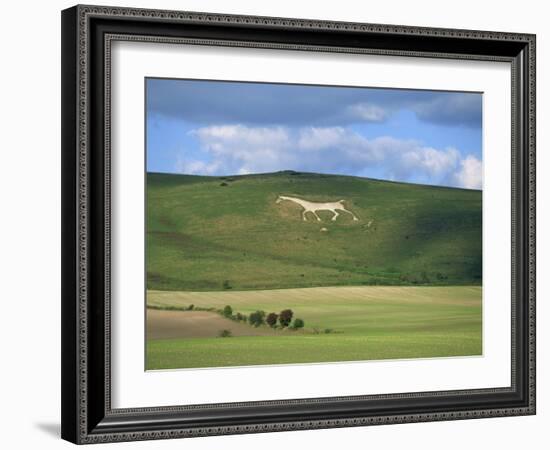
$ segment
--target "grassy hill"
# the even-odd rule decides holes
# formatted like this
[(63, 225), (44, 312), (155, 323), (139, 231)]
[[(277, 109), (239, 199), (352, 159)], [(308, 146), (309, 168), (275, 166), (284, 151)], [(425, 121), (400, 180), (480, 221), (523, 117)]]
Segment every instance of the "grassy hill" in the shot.
[[(477, 191), (390, 182), (354, 177), (291, 172), (287, 171), (269, 174), (223, 177), (210, 177), (151, 173), (147, 175), (147, 289), (191, 291), (240, 290), (320, 286), (356, 285), (480, 285), (482, 265), (481, 192)], [(311, 201), (326, 202), (346, 199), (345, 205), (360, 219), (356, 221), (344, 213), (333, 223), (331, 212), (319, 212), (323, 222), (318, 222), (309, 214), (307, 223), (302, 220), (301, 207), (289, 202), (275, 203), (279, 195), (294, 196)]]

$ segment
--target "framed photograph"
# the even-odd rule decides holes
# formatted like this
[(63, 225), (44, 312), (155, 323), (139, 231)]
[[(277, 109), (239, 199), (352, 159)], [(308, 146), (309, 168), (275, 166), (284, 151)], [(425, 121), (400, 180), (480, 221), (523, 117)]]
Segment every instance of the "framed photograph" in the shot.
[(62, 259), (62, 437), (76, 444), (535, 414), (535, 35), (90, 6), (76, 6), (62, 12)]

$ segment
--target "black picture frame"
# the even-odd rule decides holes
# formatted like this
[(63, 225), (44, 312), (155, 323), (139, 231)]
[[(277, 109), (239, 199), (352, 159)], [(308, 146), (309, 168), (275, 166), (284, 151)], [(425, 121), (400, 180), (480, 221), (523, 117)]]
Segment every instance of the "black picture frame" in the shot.
[[(535, 414), (535, 35), (524, 34), (263, 17), (243, 16), (78, 5), (62, 12), (62, 438), (78, 444), (228, 434), (462, 419)], [(110, 124), (109, 120), (110, 78), (110, 43), (114, 40), (135, 40), (212, 45), (323, 51), (510, 62), (512, 69), (512, 212), (512, 362), (511, 387), (486, 389), (284, 400), (225, 404), (119, 409), (111, 409), (110, 300)]]

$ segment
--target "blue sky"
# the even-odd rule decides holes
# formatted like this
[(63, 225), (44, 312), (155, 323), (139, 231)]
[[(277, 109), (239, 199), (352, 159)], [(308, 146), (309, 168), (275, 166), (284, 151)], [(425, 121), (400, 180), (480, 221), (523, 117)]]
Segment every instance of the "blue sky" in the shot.
[(482, 184), (482, 94), (476, 93), (322, 86), (189, 80), (147, 79), (147, 171), (152, 172), (195, 174), (216, 176), (291, 170), (360, 176), (407, 182), (480, 189)]

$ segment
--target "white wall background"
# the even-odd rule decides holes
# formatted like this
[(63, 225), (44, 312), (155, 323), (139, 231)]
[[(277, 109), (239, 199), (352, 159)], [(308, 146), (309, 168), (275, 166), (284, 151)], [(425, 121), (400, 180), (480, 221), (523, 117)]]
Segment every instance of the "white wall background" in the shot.
[[(0, 424), (0, 443), (3, 448), (67, 448), (71, 445), (59, 439), (60, 369), (60, 33), (60, 10), (73, 5), (71, 1), (54, 0), (47, 2), (12, 2), (2, 7), (0, 91), (1, 138), (0, 195), (2, 210), (0, 225), (0, 275), (4, 287), (1, 297), (3, 307), (0, 311)], [(528, 446), (541, 449), (548, 439), (545, 427), (550, 421), (550, 391), (547, 384), (550, 355), (546, 343), (550, 335), (547, 324), (549, 308), (545, 302), (550, 289), (545, 277), (549, 270), (549, 209), (543, 198), (550, 185), (550, 178), (543, 175), (550, 166), (547, 150), (550, 142), (546, 125), (550, 119), (550, 90), (545, 80), (550, 79), (550, 30), (547, 25), (548, 12), (544, 10), (545, 3), (536, 0), (510, 1), (462, 0), (458, 2), (392, 0), (365, 2), (346, 0), (331, 2), (285, 0), (256, 2), (251, 0), (134, 0), (120, 1), (112, 0), (105, 3), (112, 5), (323, 19), (537, 33), (538, 37), (538, 198), (538, 324), (538, 416), (464, 421), (204, 438), (198, 439), (117, 444), (117, 448), (156, 449), (172, 448), (203, 449), (224, 447), (230, 449), (331, 448), (385, 448), (432, 449), (497, 448), (501, 450)]]

